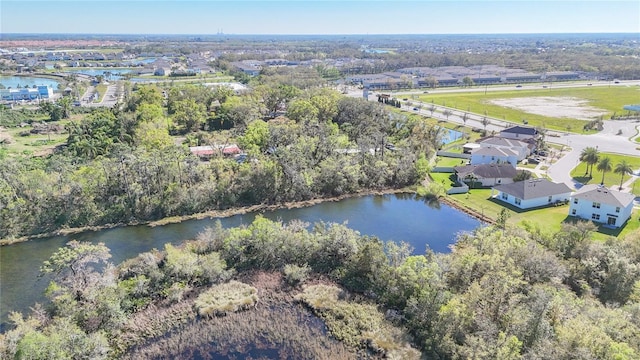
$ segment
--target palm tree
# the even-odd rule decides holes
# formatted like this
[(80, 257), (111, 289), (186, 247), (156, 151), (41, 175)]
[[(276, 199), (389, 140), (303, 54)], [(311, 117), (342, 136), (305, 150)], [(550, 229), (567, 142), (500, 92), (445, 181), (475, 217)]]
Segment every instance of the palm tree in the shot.
[(632, 172), (633, 170), (631, 167), (631, 165), (627, 163), (627, 161), (623, 159), (622, 161), (615, 165), (614, 173), (622, 175), (621, 176), (620, 186), (619, 189), (622, 190), (622, 186), (624, 178), (625, 175)]
[(481, 122), (484, 128), (484, 129), (486, 133), (486, 128), (489, 123), (490, 125), (490, 122), (486, 116), (483, 117)]
[(605, 184), (604, 183), (604, 179), (605, 173), (612, 170), (611, 161), (609, 157), (604, 157), (599, 160), (599, 161), (597, 165), (597, 169), (598, 171), (602, 171), (602, 178), (601, 185)]
[(599, 159), (599, 157), (598, 150), (594, 147), (586, 147), (588, 148), (583, 149), (580, 155), (580, 160), (586, 163), (587, 163), (587, 168), (585, 170), (585, 176), (589, 170), (589, 166), (591, 169), (589, 176), (590, 178), (592, 177), (593, 165), (597, 164)]

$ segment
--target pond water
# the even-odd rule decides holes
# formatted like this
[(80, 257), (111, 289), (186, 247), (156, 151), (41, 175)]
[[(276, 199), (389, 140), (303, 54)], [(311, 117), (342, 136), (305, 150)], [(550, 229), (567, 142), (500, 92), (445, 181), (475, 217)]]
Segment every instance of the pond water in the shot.
[(104, 69), (65, 69), (64, 72), (71, 73), (82, 74), (92, 76), (97, 76), (99, 75), (103, 77), (108, 80), (117, 80), (121, 78), (121, 75), (131, 73), (135, 71), (135, 70), (124, 68), (106, 68)]
[(58, 88), (59, 82), (55, 80), (47, 78), (36, 77), (30, 76), (0, 76), (0, 83), (6, 88), (11, 88), (15, 89), (19, 87), (17, 86), (23, 87), (27, 86), (31, 87), (41, 85), (46, 85), (51, 87), (55, 90)]
[(452, 142), (456, 141), (464, 136), (464, 133), (454, 130), (450, 129), (446, 129), (445, 135), (442, 140), (443, 144), (448, 144)]
[[(423, 254), (428, 247), (437, 252), (448, 252), (459, 231), (471, 231), (482, 224), (477, 219), (444, 204), (434, 207), (417, 198), (412, 194), (397, 194), (359, 197), (333, 202), (326, 202), (304, 208), (275, 210), (261, 213), (266, 219), (286, 221), (298, 219), (311, 223), (322, 221), (326, 222), (345, 223), (362, 234), (376, 236), (383, 240), (405, 241), (413, 246), (415, 254)], [(165, 243), (177, 244), (185, 240), (192, 239), (205, 228), (214, 225), (218, 219), (201, 219), (155, 227), (143, 225), (123, 227), (66, 236), (51, 237), (0, 247), (0, 332), (5, 327), (8, 311), (26, 311), (35, 302), (44, 300), (42, 293), (48, 284), (46, 278), (38, 278), (39, 268), (56, 250), (70, 240), (88, 241), (94, 243), (103, 242), (110, 248), (112, 256), (111, 261), (116, 264), (154, 248), (162, 249)], [(233, 227), (251, 223), (259, 213), (250, 213), (219, 219), (224, 227)]]

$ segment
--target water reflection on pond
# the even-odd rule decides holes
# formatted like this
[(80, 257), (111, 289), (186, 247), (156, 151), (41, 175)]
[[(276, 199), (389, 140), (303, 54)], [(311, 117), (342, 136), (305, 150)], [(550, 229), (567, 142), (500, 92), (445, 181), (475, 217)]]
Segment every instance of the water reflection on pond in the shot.
[[(405, 241), (412, 245), (416, 254), (424, 253), (427, 247), (437, 252), (449, 252), (448, 246), (453, 243), (458, 232), (472, 230), (481, 224), (478, 220), (444, 204), (426, 204), (424, 200), (418, 199), (412, 194), (397, 194), (356, 197), (334, 202), (326, 202), (303, 208), (274, 210), (261, 213), (268, 219), (286, 221), (298, 219), (311, 223), (322, 222), (344, 223), (364, 235), (376, 236), (383, 240)], [(39, 267), (57, 249), (72, 239), (96, 243), (103, 242), (111, 249), (112, 256), (111, 261), (115, 264), (154, 248), (162, 249), (165, 243), (178, 243), (193, 238), (205, 228), (214, 225), (218, 219), (201, 219), (155, 227), (142, 225), (116, 228), (67, 236), (59, 236), (29, 241), (0, 248), (0, 319), (2, 323), (6, 322), (8, 312), (13, 310), (24, 311), (36, 301), (43, 301), (42, 293), (48, 284), (44, 279), (38, 279)], [(224, 227), (232, 227), (251, 223), (259, 213), (250, 213), (219, 219)]]

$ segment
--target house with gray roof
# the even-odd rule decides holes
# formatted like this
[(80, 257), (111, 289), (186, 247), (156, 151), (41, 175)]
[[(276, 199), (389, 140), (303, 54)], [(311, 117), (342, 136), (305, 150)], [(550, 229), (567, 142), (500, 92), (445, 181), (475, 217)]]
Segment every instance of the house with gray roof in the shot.
[(475, 149), (471, 151), (471, 165), (482, 164), (488, 164), (509, 163), (515, 168), (518, 161), (518, 153), (512, 149), (489, 146), (490, 147), (482, 147)]
[[(522, 209), (528, 209), (555, 204), (569, 201), (572, 191), (565, 183), (555, 183), (545, 179), (531, 179), (528, 180), (494, 186), (492, 190), (492, 196), (496, 199)], [(496, 196), (493, 195), (494, 191), (498, 192)]]
[(590, 184), (582, 187), (571, 196), (569, 215), (607, 225), (613, 227), (621, 227), (631, 216), (635, 195), (612, 190), (600, 185), (594, 184)]
[(453, 167), (459, 183), (479, 183), (484, 187), (489, 187), (502, 184), (508, 184), (513, 183), (513, 179), (517, 174), (517, 170), (509, 164), (481, 164), (477, 165), (470, 165)]
[(522, 126), (514, 126), (501, 131), (499, 136), (503, 138), (508, 138), (520, 140), (534, 139), (538, 136), (538, 132), (535, 128)]
[(503, 148), (510, 149), (514, 151), (518, 154), (517, 161), (521, 161), (531, 154), (531, 149), (530, 144), (526, 142), (508, 138), (494, 137), (490, 137), (480, 141), (480, 147), (490, 147)]

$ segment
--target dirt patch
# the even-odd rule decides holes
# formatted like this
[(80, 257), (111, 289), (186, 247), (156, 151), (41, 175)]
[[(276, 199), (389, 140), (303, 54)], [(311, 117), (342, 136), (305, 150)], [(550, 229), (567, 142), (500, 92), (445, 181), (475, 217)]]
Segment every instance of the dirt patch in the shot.
[(568, 97), (528, 97), (524, 98), (495, 99), (490, 101), (493, 104), (522, 111), (533, 114), (551, 117), (576, 119), (581, 120), (592, 120), (607, 114), (607, 111), (590, 106), (587, 100), (578, 98)]

